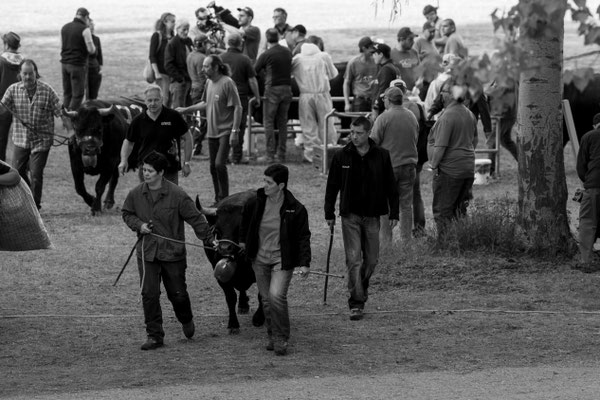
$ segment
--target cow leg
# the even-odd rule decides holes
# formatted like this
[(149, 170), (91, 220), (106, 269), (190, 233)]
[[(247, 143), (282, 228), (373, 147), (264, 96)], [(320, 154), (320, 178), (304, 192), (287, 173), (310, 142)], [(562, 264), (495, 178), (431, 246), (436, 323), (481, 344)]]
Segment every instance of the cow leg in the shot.
[(228, 322), (228, 326), (229, 334), (239, 334), (240, 330), (240, 326), (237, 317), (236, 311), (237, 295), (234, 288), (231, 284), (224, 284), (219, 281), (219, 285), (220, 285), (224, 292), (228, 309), (229, 317)]
[(114, 193), (118, 182), (119, 177), (119, 173), (118, 168), (114, 168), (109, 181), (107, 193), (105, 197), (104, 204), (104, 209), (112, 209), (115, 203), (114, 197)]
[(262, 298), (260, 294), (258, 294), (258, 307), (252, 318), (252, 322), (255, 327), (259, 327), (263, 325), (265, 321), (265, 317), (264, 313), (263, 306)]
[(240, 290), (239, 294), (238, 307), (238, 313), (241, 314), (248, 314), (249, 312), (249, 299), (247, 295), (246, 291)]
[(69, 148), (69, 152), (71, 168), (72, 173), (74, 181), (75, 189), (78, 195), (80, 195), (88, 206), (92, 207), (95, 200), (94, 196), (91, 195), (87, 192), (84, 181), (84, 177), (85, 175), (83, 171), (84, 167), (80, 157), (77, 153), (73, 153), (71, 148)]
[(96, 183), (95, 187), (96, 197), (92, 206), (92, 216), (102, 211), (101, 205), (102, 197), (104, 193), (106, 186), (111, 178), (113, 172), (112, 170), (107, 172), (103, 171), (100, 176)]

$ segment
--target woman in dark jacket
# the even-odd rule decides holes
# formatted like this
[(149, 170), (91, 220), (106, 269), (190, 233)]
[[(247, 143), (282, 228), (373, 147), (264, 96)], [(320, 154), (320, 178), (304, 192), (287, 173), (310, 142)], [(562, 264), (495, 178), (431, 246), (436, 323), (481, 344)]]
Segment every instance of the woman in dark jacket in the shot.
[(289, 172), (286, 166), (278, 164), (268, 166), (264, 173), (264, 187), (257, 190), (257, 197), (248, 201), (244, 208), (240, 230), (240, 238), (246, 238), (240, 245), (245, 250), (255, 272), (258, 289), (263, 301), (268, 337), (267, 350), (274, 350), (277, 355), (286, 355), (290, 331), (290, 326), (287, 299), (287, 293), (294, 269), (299, 267), (302, 278), (308, 277), (311, 256), (309, 227), (307, 210), (287, 189)]
[(170, 83), (169, 77), (165, 68), (165, 51), (168, 41), (174, 36), (175, 17), (172, 13), (166, 12), (157, 20), (155, 27), (155, 31), (152, 35), (150, 40), (149, 55), (149, 59), (156, 78), (155, 83), (161, 86), (163, 94), (163, 106), (169, 106), (170, 104), (169, 87)]

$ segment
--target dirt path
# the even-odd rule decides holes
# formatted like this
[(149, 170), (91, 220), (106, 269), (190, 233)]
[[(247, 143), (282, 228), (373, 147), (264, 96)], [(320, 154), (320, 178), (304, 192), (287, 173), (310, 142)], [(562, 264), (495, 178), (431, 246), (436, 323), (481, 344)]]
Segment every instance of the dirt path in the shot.
[(56, 400), (117, 399), (127, 400), (150, 399), (166, 399), (175, 398), (183, 400), (192, 399), (224, 399), (237, 398), (241, 393), (245, 399), (264, 399), (268, 400), (293, 399), (396, 399), (400, 398), (417, 400), (422, 399), (521, 399), (525, 400), (540, 399), (597, 399), (600, 392), (600, 382), (597, 378), (600, 368), (566, 368), (546, 366), (533, 368), (502, 368), (464, 374), (458, 374), (446, 372), (434, 372), (391, 374), (359, 378), (349, 377), (304, 378), (263, 381), (256, 380), (224, 385), (215, 384), (199, 385), (185, 385), (82, 392), (68, 394), (64, 393), (40, 396), (19, 396), (6, 398), (13, 400), (36, 399)]

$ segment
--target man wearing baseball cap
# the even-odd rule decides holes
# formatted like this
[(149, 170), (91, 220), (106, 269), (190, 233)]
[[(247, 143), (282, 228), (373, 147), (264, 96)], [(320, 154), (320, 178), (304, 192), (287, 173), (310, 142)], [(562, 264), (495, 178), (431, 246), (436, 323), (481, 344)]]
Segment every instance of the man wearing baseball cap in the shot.
[[(345, 100), (345, 112), (371, 111), (373, 100), (375, 82), (377, 74), (377, 65), (373, 59), (374, 44), (371, 38), (367, 36), (360, 39), (358, 45), (360, 53), (348, 62), (344, 78), (343, 93)], [(352, 94), (354, 97), (352, 102), (349, 101)]]
[(391, 53), (391, 57), (394, 63), (399, 69), (402, 79), (406, 82), (408, 90), (412, 90), (415, 84), (417, 78), (415, 69), (419, 64), (419, 60), (418, 53), (413, 48), (415, 35), (409, 27), (402, 27), (398, 32), (397, 36), (398, 44), (396, 48), (392, 49)]
[(439, 53), (442, 55), (445, 44), (445, 38), (441, 31), (441, 27), (442, 19), (437, 15), (437, 11), (438, 7), (434, 7), (431, 5), (426, 5), (423, 10), (423, 14), (428, 22), (429, 22), (435, 26), (434, 43)]
[(76, 11), (76, 15), (72, 22), (65, 24), (61, 30), (61, 54), (62, 74), (64, 98), (63, 101), (64, 106), (70, 110), (77, 110), (83, 102), (87, 70), (88, 55), (96, 52), (91, 31), (89, 27), (90, 21), (90, 16), (89, 11), (85, 8), (81, 7)]
[(390, 57), (391, 49), (387, 44), (381, 43), (375, 43), (374, 48), (373, 59), (379, 67), (379, 70), (377, 74), (377, 87), (376, 94), (374, 99), (373, 108), (376, 115), (383, 113), (385, 109), (383, 95), (387, 88), (389, 88), (391, 82), (399, 77), (400, 73), (396, 65), (395, 66)]
[(254, 64), (257, 58), (259, 46), (261, 38), (261, 32), (259, 28), (252, 25), (254, 14), (253, 10), (249, 7), (243, 7), (237, 9), (239, 13), (238, 18), (239, 26), (239, 30), (244, 40), (243, 41), (242, 53), (248, 56)]

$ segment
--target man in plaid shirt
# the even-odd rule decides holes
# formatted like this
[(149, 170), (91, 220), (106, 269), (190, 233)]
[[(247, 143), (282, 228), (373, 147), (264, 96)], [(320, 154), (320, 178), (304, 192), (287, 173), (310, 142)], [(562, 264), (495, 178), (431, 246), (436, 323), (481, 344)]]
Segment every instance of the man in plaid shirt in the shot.
[[(20, 69), (21, 81), (9, 86), (2, 100), (3, 106), (13, 114), (13, 133), (12, 138), (14, 145), (12, 164), (30, 187), (37, 207), (41, 209), (41, 202), (43, 179), (43, 173), (53, 141), (54, 129), (54, 117), (63, 118), (63, 126), (70, 126), (61, 113), (62, 105), (57, 94), (51, 86), (39, 80), (39, 75), (36, 63), (32, 60), (27, 59), (22, 62)], [(27, 176), (30, 171), (31, 179)]]

